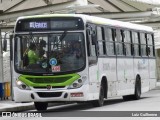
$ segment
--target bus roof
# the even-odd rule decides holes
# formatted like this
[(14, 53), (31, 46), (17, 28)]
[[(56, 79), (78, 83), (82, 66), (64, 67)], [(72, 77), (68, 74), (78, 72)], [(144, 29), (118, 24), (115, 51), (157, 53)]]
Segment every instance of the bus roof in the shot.
[(43, 15), (39, 15), (29, 16), (19, 17), (18, 20), (22, 19), (37, 18), (43, 18), (48, 17), (46, 18), (53, 17), (80, 17), (87, 22), (90, 22), (91, 23), (104, 25), (113, 26), (122, 28), (126, 28), (130, 29), (139, 30), (151, 32), (153, 32), (153, 29), (151, 27), (142, 25), (135, 24), (128, 22), (123, 22), (121, 21), (108, 19), (99, 17), (92, 16), (88, 15), (80, 14), (45, 14)]

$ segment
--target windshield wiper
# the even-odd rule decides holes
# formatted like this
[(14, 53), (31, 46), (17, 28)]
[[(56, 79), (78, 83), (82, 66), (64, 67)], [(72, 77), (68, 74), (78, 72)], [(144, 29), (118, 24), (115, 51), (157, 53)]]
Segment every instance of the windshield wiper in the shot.
[(59, 40), (62, 41), (63, 41), (63, 40), (67, 34), (67, 31), (64, 31), (60, 37)]
[(29, 40), (34, 40), (32, 41), (36, 43), (36, 40), (35, 40), (33, 35), (31, 31), (29, 34)]

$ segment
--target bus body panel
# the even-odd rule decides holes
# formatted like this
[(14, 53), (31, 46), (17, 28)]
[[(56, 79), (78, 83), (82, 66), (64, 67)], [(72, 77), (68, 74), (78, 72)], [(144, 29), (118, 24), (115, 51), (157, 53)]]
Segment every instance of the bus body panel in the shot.
[[(32, 102), (37, 102), (41, 101), (42, 102), (46, 102), (46, 101), (50, 102), (57, 101), (55, 102), (62, 101), (87, 101), (88, 99), (88, 95), (86, 91), (88, 91), (89, 87), (88, 89), (88, 85), (84, 85), (84, 86), (78, 89), (66, 90), (60, 90), (48, 91), (40, 90), (36, 91), (32, 90), (28, 91), (29, 90), (20, 90), (19, 88), (15, 87), (14, 86), (15, 101), (18, 102), (29, 102), (34, 101)], [(42, 92), (46, 94), (50, 92), (53, 93), (62, 92), (62, 95), (59, 97), (44, 97), (46, 98), (40, 97), (38, 96), (37, 92)], [(77, 92), (81, 93), (80, 92), (84, 93), (83, 96), (84, 97), (71, 97), (70, 95), (71, 93), (75, 93)], [(68, 96), (67, 98), (64, 98), (64, 96), (67, 92)], [(34, 99), (32, 99), (31, 94), (35, 95), (34, 96)]]
[(156, 77), (156, 69), (153, 67), (156, 66), (156, 62), (155, 59), (149, 59), (149, 78), (153, 79), (151, 78), (155, 79)]
[[(81, 76), (86, 76), (87, 78), (87, 79), (83, 86), (77, 89), (67, 89), (67, 87), (63, 89), (55, 89), (51, 90), (43, 89), (37, 89), (37, 90), (32, 87), (31, 88), (33, 89), (29, 90), (20, 90), (15, 84), (15, 82), (14, 82), (13, 86), (14, 92), (14, 98), (16, 102), (32, 102), (30, 101), (36, 102), (40, 101), (42, 102), (49, 101), (47, 102), (52, 102), (57, 101), (55, 102), (62, 101), (66, 101), (70, 102), (75, 101), (75, 102), (82, 101), (86, 101), (98, 99), (99, 93), (99, 84), (96, 82), (90, 82), (89, 79), (88, 74), (88, 70), (86, 69), (81, 72), (77, 73)], [(62, 92), (62, 95), (59, 97), (49, 97), (43, 98), (38, 96), (37, 92), (42, 92), (46, 93), (53, 92)], [(70, 93), (83, 93), (83, 96), (81, 97), (71, 97)], [(14, 79), (13, 81), (16, 81), (18, 77), (19, 79), (20, 74), (14, 73)], [(65, 93), (69, 94), (67, 98), (64, 98)], [(33, 99), (32, 100), (31, 94), (33, 94), (35, 98)], [(95, 66), (94, 69), (95, 71)], [(96, 88), (98, 89), (95, 89)]]
[(117, 76), (116, 63), (116, 59), (115, 59), (111, 57), (110, 58), (108, 57), (101, 57), (99, 58), (98, 59), (98, 68), (96, 69), (100, 69), (98, 71), (99, 82), (101, 82), (102, 78), (105, 77), (106, 77), (108, 84), (108, 97), (115, 96), (117, 95), (117, 90), (118, 86), (117, 81)]
[(93, 65), (89, 67), (89, 78), (90, 92), (92, 95), (91, 94), (92, 98), (93, 99), (98, 99), (99, 93), (100, 85), (98, 77), (98, 65)]
[(132, 81), (135, 81), (133, 71), (133, 57), (132, 59), (128, 58), (129, 59), (125, 58), (117, 57), (117, 77), (119, 85), (118, 90), (120, 95), (124, 95), (125, 93), (125, 95), (129, 94), (133, 94), (134, 88), (134, 83), (133, 85)]
[(149, 90), (149, 76), (148, 63), (148, 59), (144, 58), (143, 59), (139, 58), (134, 58), (134, 73), (135, 79), (136, 81), (136, 77), (139, 75), (141, 79), (142, 92), (141, 90), (142, 94), (143, 93)]
[(154, 66), (156, 66), (156, 62), (155, 59), (149, 59), (149, 85), (150, 89), (152, 89), (156, 87), (156, 70)]

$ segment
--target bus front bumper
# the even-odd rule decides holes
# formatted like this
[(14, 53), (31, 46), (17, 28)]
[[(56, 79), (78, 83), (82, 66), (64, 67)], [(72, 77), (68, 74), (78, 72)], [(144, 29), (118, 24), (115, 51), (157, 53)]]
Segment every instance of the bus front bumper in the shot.
[(55, 90), (22, 90), (17, 87), (14, 87), (14, 96), (15, 102), (55, 102), (53, 101), (59, 102), (63, 102), (72, 101), (76, 102), (81, 101), (87, 101), (88, 99), (87, 92), (88, 94), (89, 88), (87, 85), (83, 85), (82, 87), (75, 89), (71, 89)]

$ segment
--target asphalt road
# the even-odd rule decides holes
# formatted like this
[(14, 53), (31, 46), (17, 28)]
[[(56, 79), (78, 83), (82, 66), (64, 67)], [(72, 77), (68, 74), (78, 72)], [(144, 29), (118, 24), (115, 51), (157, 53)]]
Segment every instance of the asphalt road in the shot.
[[(40, 118), (27, 118), (25, 119), (42, 120), (55, 120), (59, 119), (61, 120), (65, 120), (69, 119), (69, 120), (73, 119), (80, 120), (78, 119), (93, 120), (97, 120), (101, 119), (108, 120), (160, 120), (160, 117), (156, 117), (151, 116), (154, 115), (158, 114), (160, 116), (160, 87), (157, 87), (157, 88), (146, 93), (142, 94), (142, 96), (140, 100), (128, 101), (123, 101), (122, 97), (119, 97), (106, 100), (104, 106), (102, 107), (94, 107), (90, 104), (86, 103), (76, 104), (77, 103), (72, 104), (62, 105), (57, 106), (49, 107), (47, 111), (37, 112), (36, 110), (32, 110), (19, 112), (21, 114), (33, 114), (38, 113), (42, 115), (44, 117)], [(107, 116), (107, 113), (109, 117), (105, 118), (100, 116), (100, 115), (105, 116)], [(11, 120), (11, 118), (5, 118), (3, 119), (7, 120)], [(19, 120), (22, 118), (12, 118), (13, 119)], [(146, 115), (146, 112), (148, 116), (143, 116), (141, 115)], [(153, 115), (149, 116), (151, 113)], [(135, 116), (138, 115), (140, 116)], [(75, 117), (70, 117), (73, 116)], [(42, 118), (45, 117), (47, 118)], [(117, 118), (116, 116), (117, 114)]]

